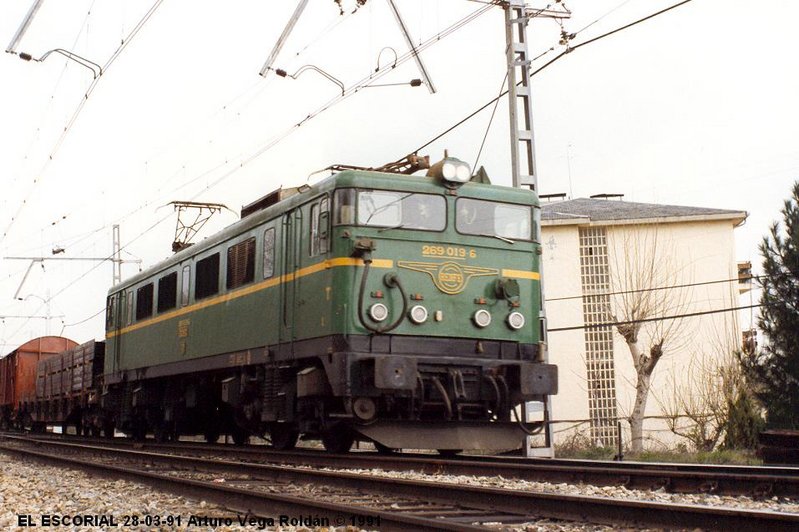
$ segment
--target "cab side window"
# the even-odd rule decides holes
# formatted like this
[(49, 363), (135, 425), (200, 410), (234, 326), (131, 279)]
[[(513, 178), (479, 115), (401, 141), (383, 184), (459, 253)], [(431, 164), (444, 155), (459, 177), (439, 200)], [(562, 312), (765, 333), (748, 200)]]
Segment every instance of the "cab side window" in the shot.
[(116, 327), (117, 325), (116, 305), (117, 305), (118, 294), (114, 294), (107, 298), (106, 321), (106, 329), (109, 330)]
[(328, 253), (329, 231), (329, 200), (325, 197), (311, 207), (310, 218), (310, 255), (313, 256)]

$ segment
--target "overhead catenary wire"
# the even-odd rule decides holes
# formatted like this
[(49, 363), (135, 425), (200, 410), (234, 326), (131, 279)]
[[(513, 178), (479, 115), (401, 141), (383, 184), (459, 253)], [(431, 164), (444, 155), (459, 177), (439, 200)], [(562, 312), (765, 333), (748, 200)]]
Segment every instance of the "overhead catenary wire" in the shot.
[[(352, 95), (388, 73), (397, 65), (413, 58), (413, 49), (399, 57), (395, 63), (382, 68), (344, 90), (342, 95), (338, 96), (308, 115), (302, 120), (286, 130), (283, 134), (275, 138), (255, 152), (191, 197), (192, 201), (202, 193), (218, 185), (234, 173), (262, 155), (281, 141), (302, 125), (336, 104)], [(419, 45), (416, 49), (417, 53), (438, 42), (452, 33), (460, 29), (490, 10), (494, 6), (488, 5), (469, 14)], [(48, 302), (87, 276), (101, 265), (113, 259), (113, 255), (109, 255), (105, 261), (99, 262), (49, 297)], [(161, 219), (133, 239), (129, 240), (122, 248), (126, 247), (164, 221), (169, 218), (172, 214)], [(27, 319), (13, 334), (18, 334), (27, 324)], [(149, 13), (151, 14), (163, 0), (159, 0)], [(203, 174), (192, 179), (189, 183), (201, 178)], [(138, 32), (142, 23), (131, 33)], [(228, 160), (223, 165), (219, 165), (215, 168), (228, 165)], [(184, 182), (178, 189), (189, 184)], [(206, 174), (214, 170), (210, 170), (203, 173)], [(107, 69), (108, 63), (102, 69)]]
[[(34, 129), (34, 132), (25, 150), (22, 160), (27, 160), (36, 141), (39, 138), (42, 127), (46, 118), (51, 112), (56, 92), (62, 81), (66, 72), (71, 64), (68, 60), (64, 64), (54, 85), (47, 104), (41, 113), (41, 117), (39, 120), (39, 126)], [(88, 9), (87, 13), (75, 38), (70, 49), (74, 49), (87, 26), (90, 14), (97, 0), (93, 0)], [(15, 176), (7, 187), (10, 188), (17, 182), (19, 176)]]
[[(213, 188), (276, 146), (300, 127), (340, 102), (355, 94), (365, 87), (394, 70), (396, 66), (413, 58), (413, 51), (410, 50), (397, 58), (394, 62), (379, 69), (346, 88), (343, 95), (339, 95), (315, 110), (307, 114), (305, 118), (289, 127), (256, 150), (247, 155), (242, 160), (238, 157), (230, 157), (213, 167), (206, 170), (173, 188), (169, 193), (174, 193), (226, 167), (231, 167), (205, 187), (190, 196), (189, 200), (195, 200), (205, 192)], [(487, 5), (470, 13), (421, 43), (417, 47), (417, 53), (439, 42), (451, 34), (467, 25), (492, 9), (494, 5)], [(85, 235), (87, 238), (93, 234), (128, 217), (124, 216)], [(128, 215), (139, 211), (155, 202), (154, 198), (144, 204), (130, 211)], [(104, 72), (108, 65), (103, 67)]]
[[(561, 58), (579, 48), (614, 34), (665, 13), (692, 1), (693, 0), (683, 0), (683, 1), (630, 23), (573, 46), (569, 47), (551, 60), (529, 74), (531, 78)], [(405, 153), (417, 153), (436, 141), (445, 136), (490, 106), (497, 100), (508, 94), (507, 90), (502, 93), (465, 117), (439, 134), (426, 142), (414, 150)], [(523, 81), (520, 81), (517, 86), (521, 85)]]
[[(375, 72), (346, 88), (338, 95), (307, 115), (301, 120), (289, 127), (262, 146), (238, 162), (238, 164), (196, 193), (191, 199), (195, 199), (206, 191), (216, 186), (247, 165), (269, 151), (306, 123), (346, 99), (350, 97), (392, 71), (397, 66), (413, 58), (415, 53), (418, 53), (437, 43), (454, 32), (464, 27), (492, 9), (493, 5), (488, 5), (474, 11), (418, 45), (415, 50), (410, 50), (402, 55), (393, 63), (380, 68)], [(187, 184), (195, 181), (200, 178), (195, 178)]]
[[(483, 138), (474, 163), (472, 166), (473, 169), (477, 169), (477, 166), (491, 128), (498, 106), (500, 99), (501, 98), (497, 98), (486, 128)], [(500, 95), (503, 91), (508, 78), (508, 74), (506, 73), (501, 84), (500, 91)]]
[(761, 307), (761, 303), (743, 306), (733, 307), (703, 311), (699, 311), (674, 315), (646, 318), (631, 320), (598, 323), (564, 327), (548, 328), (546, 332), (560, 332), (578, 330), (593, 329), (607, 327), (616, 327), (626, 325), (670, 320), (714, 314), (740, 311)]
[(625, 0), (620, 4), (608, 11), (594, 20), (590, 23), (573, 33), (577, 35), (581, 33), (592, 26), (596, 24), (608, 16), (621, 8), (633, 0)]
[[(612, 292), (590, 293), (580, 295), (568, 296), (553, 298), (547, 298), (545, 302), (553, 302), (558, 301), (582, 299), (594, 297), (613, 296), (664, 290), (685, 288), (715, 284), (737, 282), (741, 282), (740, 278), (736, 277), (734, 278), (681, 284), (669, 286), (655, 287), (617, 291)], [(753, 275), (747, 279), (759, 279), (763, 276)]]
[[(44, 300), (41, 305), (34, 311), (37, 312), (44, 306), (50, 302), (56, 297), (64, 292), (86, 277), (102, 265), (106, 263), (114, 260), (114, 253), (110, 255), (104, 256), (104, 260), (98, 261), (94, 265)], [(154, 229), (163, 222), (171, 218), (171, 213), (161, 218), (127, 242), (119, 248), (121, 251)], [(30, 320), (26, 320), (10, 337), (13, 337), (20, 333)]]
[[(274, 77), (266, 80), (260, 78), (237, 93), (237, 95), (227, 100), (203, 118), (185, 127), (178, 137), (182, 139), (185, 135), (185, 131), (197, 131), (200, 126), (204, 127), (211, 121), (223, 113), (234, 112), (236, 116), (240, 116), (243, 111), (272, 84)], [(74, 245), (111, 226), (120, 223), (134, 214), (160, 201), (168, 194), (174, 193), (187, 184), (168, 190), (164, 190), (165, 186), (174, 180), (180, 169), (170, 177), (158, 183), (159, 187), (155, 192), (152, 197), (123, 215), (92, 230), (60, 240), (59, 243), (72, 241), (70, 245)], [(328, 33), (336, 28), (359, 9), (355, 9), (336, 19), (322, 33)], [(208, 175), (229, 163), (227, 160), (205, 171), (193, 180), (189, 184)], [(295, 53), (296, 57), (300, 55), (322, 36), (317, 34), (314, 39)], [(149, 160), (158, 157), (170, 148), (164, 148), (150, 155), (144, 163), (146, 167)], [(67, 212), (61, 219), (67, 218), (73, 213)], [(31, 240), (28, 236), (19, 238), (21, 240)], [(229, 123), (224, 125), (229, 128)], [(228, 122), (234, 122), (236, 118)], [(58, 223), (60, 219), (52, 224)]]
[(86, 322), (96, 317), (105, 311), (105, 306), (98, 311), (94, 314), (82, 320), (76, 322), (70, 323), (62, 323), (62, 333), (65, 328), (75, 326)]
[[(311, 119), (315, 116), (324, 111), (339, 101), (338, 99), (334, 99), (333, 101), (329, 102), (313, 113), (311, 113), (301, 121), (290, 128), (282, 135), (277, 138), (266, 145), (246, 159), (240, 162), (236, 167), (222, 175), (222, 176), (212, 183), (207, 186), (202, 192), (211, 188), (217, 185), (238, 170), (251, 161), (263, 154), (304, 123)], [(615, 33), (639, 23), (689, 2), (691, 0), (686, 0), (675, 5), (632, 23), (597, 37), (585, 42), (572, 47), (565, 52), (559, 55), (549, 62), (537, 70), (531, 73), (531, 77), (553, 63), (564, 55), (580, 47)], [(54, 297), (66, 290), (76, 282), (83, 278), (100, 265), (98, 264), (76, 280), (70, 283), (51, 297)], [(507, 91), (497, 98), (493, 100), (480, 109), (475, 113), (471, 115), (461, 122), (446, 132), (444, 134), (450, 131), (490, 105), (507, 93)], [(358, 86), (360, 84), (357, 84), (352, 87), (354, 93), (364, 86), (368, 85), (368, 83), (380, 76), (370, 76), (364, 85)], [(149, 18), (154, 10), (162, 2), (159, 0), (143, 20), (144, 23)], [(154, 227), (153, 226), (143, 233), (142, 233), (134, 239), (128, 242), (126, 246), (133, 242)], [(119, 55), (116, 53), (106, 65), (105, 68), (107, 69), (109, 64)], [(135, 35), (141, 27), (138, 26), (131, 35)], [(431, 143), (444, 135), (442, 134), (429, 142)], [(2, 236), (4, 239), (10, 227), (10, 225)], [(493, 7), (494, 4), (488, 4), (487, 8)], [(440, 33), (435, 39), (441, 39)], [(129, 42), (130, 37), (127, 42), (123, 42), (123, 46)], [(162, 219), (154, 225), (160, 223), (165, 220)], [(77, 116), (73, 114), (73, 118), (77, 119)], [(423, 149), (429, 143), (419, 149), (419, 150)], [(75, 123), (73, 119), (70, 124)], [(343, 97), (351, 95), (352, 94), (348, 94)], [(180, 188), (186, 185), (184, 183)], [(111, 260), (110, 256), (107, 260)], [(83, 103), (85, 103), (85, 98)]]
[(31, 197), (37, 185), (40, 181), (76, 122), (90, 97), (102, 78), (102, 74), (106, 73), (108, 69), (116, 60), (149, 20), (164, 0), (156, 0), (139, 22), (131, 31), (127, 38), (123, 40), (111, 56), (102, 67), (98, 76), (92, 81), (64, 127), (62, 132), (51, 149), (47, 158), (39, 171), (35, 175), (32, 185), (23, 199), (0, 237), (0, 244), (4, 241)]

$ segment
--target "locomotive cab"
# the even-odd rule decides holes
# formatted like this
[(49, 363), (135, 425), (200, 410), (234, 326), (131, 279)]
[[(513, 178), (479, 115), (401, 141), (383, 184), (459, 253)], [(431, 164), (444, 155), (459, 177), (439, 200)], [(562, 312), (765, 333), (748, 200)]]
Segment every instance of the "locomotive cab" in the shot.
[[(543, 401), (557, 390), (556, 367), (542, 362), (538, 312), (540, 302), (532, 193), (468, 182), (472, 174), (463, 162), (444, 160), (423, 177), (413, 181), (339, 174), (333, 196), (332, 259), (355, 258), (357, 268), (336, 272), (332, 285), (334, 306), (332, 311), (344, 333), (336, 350), (322, 361), (332, 396), (343, 399), (329, 427), (322, 432), (355, 430), (385, 448), (504, 449), (519, 447), (527, 428), (515, 420), (520, 403), (533, 400)], [(298, 377), (298, 401), (324, 392), (322, 387), (307, 386), (310, 376), (321, 380), (321, 371), (310, 371)]]

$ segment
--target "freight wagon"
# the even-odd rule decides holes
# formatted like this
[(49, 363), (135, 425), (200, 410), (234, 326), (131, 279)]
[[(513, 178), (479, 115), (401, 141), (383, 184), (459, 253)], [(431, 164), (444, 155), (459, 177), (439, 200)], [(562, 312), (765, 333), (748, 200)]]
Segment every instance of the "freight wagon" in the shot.
[(20, 428), (24, 425), (30, 423), (31, 419), (25, 419), (20, 410), (22, 404), (33, 401), (36, 394), (36, 375), (38, 363), (52, 357), (65, 350), (74, 347), (77, 343), (69, 339), (56, 336), (45, 336), (28, 341), (4, 357), (0, 361), (0, 427), (5, 428), (13, 426)]
[(40, 361), (37, 366), (35, 396), (21, 403), (21, 415), (31, 421), (33, 430), (41, 430), (47, 425), (61, 425), (65, 431), (68, 425), (74, 426), (78, 434), (90, 434), (99, 435), (102, 427), (102, 416), (99, 407), (99, 391), (102, 385), (102, 376), (105, 348), (105, 343), (93, 340)]

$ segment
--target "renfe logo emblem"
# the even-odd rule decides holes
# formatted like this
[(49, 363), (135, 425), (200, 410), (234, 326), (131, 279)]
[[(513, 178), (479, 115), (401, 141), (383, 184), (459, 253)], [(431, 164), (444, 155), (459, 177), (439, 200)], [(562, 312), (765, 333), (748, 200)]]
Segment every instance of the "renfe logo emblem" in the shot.
[(478, 276), (485, 276), (496, 275), (500, 272), (496, 269), (462, 265), (454, 262), (433, 263), (409, 261), (397, 261), (397, 267), (426, 273), (430, 275), (435, 286), (442, 292), (446, 294), (453, 295), (462, 292), (471, 278)]

